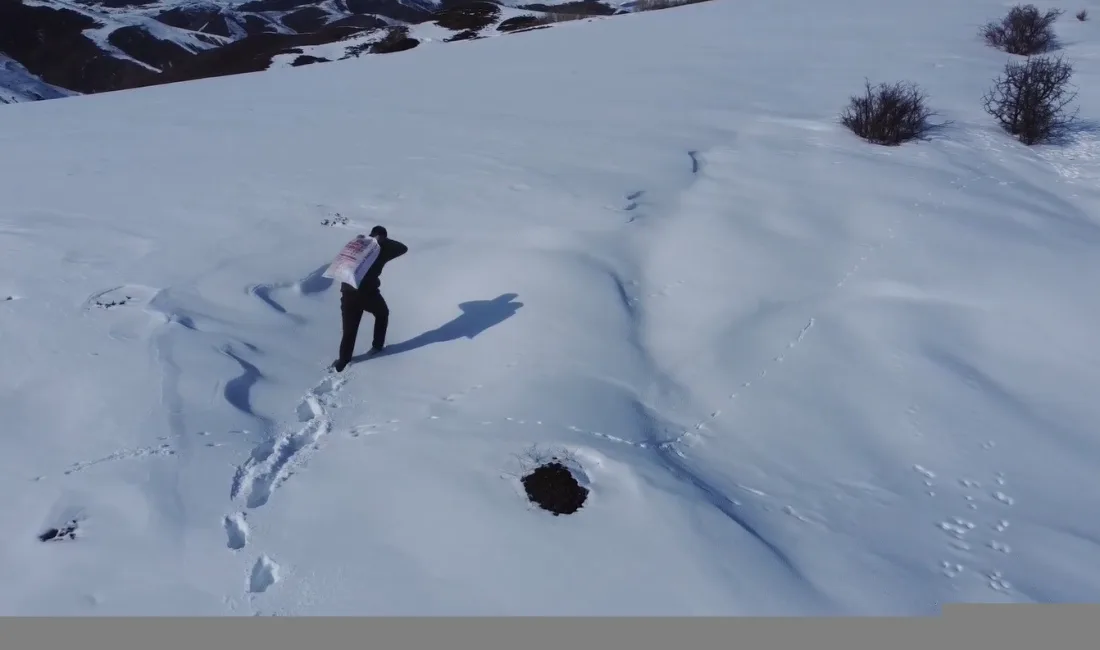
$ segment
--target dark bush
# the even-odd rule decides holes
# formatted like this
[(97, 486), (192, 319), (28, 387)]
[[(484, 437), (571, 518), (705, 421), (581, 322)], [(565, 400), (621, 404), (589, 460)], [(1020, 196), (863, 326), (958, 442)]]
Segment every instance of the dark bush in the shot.
[(1015, 5), (999, 23), (989, 23), (982, 28), (982, 34), (987, 44), (1011, 54), (1028, 56), (1049, 51), (1057, 48), (1057, 39), (1052, 27), (1054, 22), (1062, 15), (1063, 11), (1059, 9), (1051, 9), (1043, 13), (1033, 5)]
[(452, 3), (433, 14), (432, 19), (439, 26), (456, 31), (477, 31), (495, 22), (500, 16), (500, 7), (493, 3), (482, 1), (473, 1), (462, 3)]
[(295, 58), (291, 65), (291, 66), (296, 67), (318, 63), (328, 62), (328, 59), (309, 55), (302, 54)]
[(867, 82), (863, 96), (852, 96), (849, 104), (841, 116), (841, 123), (858, 136), (872, 143), (892, 146), (923, 137), (931, 128), (929, 118), (934, 114), (926, 107), (926, 95), (914, 84), (903, 82), (892, 84), (883, 84), (873, 87)]
[(1088, 14), (1087, 10), (1080, 10), (1076, 15), (1077, 19), (1082, 22), (1086, 21), (1088, 18)]
[(476, 30), (467, 30), (453, 35), (444, 40), (447, 42), (454, 42), (466, 40), (477, 40), (482, 38)]
[(539, 3), (535, 3), (519, 5), (517, 8), (524, 10), (546, 13), (566, 14), (582, 16), (607, 16), (616, 14), (617, 9), (596, 0), (577, 0), (573, 1), (550, 5)]
[(498, 24), (497, 30), (503, 32), (508, 32), (535, 26), (539, 24), (539, 20), (537, 16), (533, 15), (519, 15), (505, 20)]
[(1003, 129), (1027, 145), (1050, 142), (1064, 136), (1075, 120), (1077, 111), (1070, 113), (1066, 109), (1076, 96), (1069, 84), (1074, 69), (1060, 57), (1030, 57), (1024, 62), (1008, 62), (1003, 73), (983, 98), (986, 111), (996, 119)]
[(385, 37), (371, 44), (370, 48), (370, 52), (374, 54), (380, 54), (393, 53), (408, 50), (417, 47), (420, 42), (416, 39), (408, 36), (408, 29), (404, 27), (398, 27), (390, 30)]

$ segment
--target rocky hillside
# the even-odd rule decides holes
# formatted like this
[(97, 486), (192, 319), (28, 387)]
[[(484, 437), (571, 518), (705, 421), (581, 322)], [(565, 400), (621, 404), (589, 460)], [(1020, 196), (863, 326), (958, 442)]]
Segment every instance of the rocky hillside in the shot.
[(33, 75), (17, 62), (0, 53), (0, 104), (5, 104), (59, 98), (69, 96), (73, 93), (46, 84)]
[(632, 11), (634, 7), (613, 0), (547, 1), (536, 4), (498, 0), (3, 0), (0, 4), (0, 102), (27, 101), (118, 90), (216, 76), (261, 71), (277, 66), (300, 65), (410, 49), (426, 41), (456, 41), (539, 28), (567, 20)]

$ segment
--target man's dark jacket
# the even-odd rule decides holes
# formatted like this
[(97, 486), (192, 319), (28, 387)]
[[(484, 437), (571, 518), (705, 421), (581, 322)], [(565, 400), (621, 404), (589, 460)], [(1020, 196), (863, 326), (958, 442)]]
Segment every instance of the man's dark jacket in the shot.
[[(378, 257), (368, 270), (359, 284), (358, 293), (364, 295), (378, 291), (381, 285), (380, 276), (385, 264), (406, 253), (409, 249), (405, 244), (387, 237), (379, 240), (380, 250)], [(352, 287), (346, 283), (340, 288), (344, 291), (355, 291)]]

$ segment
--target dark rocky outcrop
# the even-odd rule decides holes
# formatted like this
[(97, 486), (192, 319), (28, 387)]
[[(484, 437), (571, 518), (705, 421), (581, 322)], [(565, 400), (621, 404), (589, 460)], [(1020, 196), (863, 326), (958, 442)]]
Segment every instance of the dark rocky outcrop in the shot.
[(413, 38), (409, 37), (407, 28), (391, 28), (388, 34), (383, 38), (373, 44), (369, 51), (374, 54), (383, 54), (394, 53), (411, 49), (419, 46), (419, 41)]
[(519, 9), (538, 12), (590, 16), (608, 16), (616, 14), (619, 10), (596, 0), (577, 0), (569, 2), (551, 5), (537, 3), (518, 5)]
[(26, 5), (8, 0), (0, 3), (0, 50), (23, 65), (29, 72), (47, 83), (82, 93), (96, 93), (133, 87), (150, 79), (155, 73), (136, 63), (109, 55), (82, 32), (98, 25), (94, 20), (80, 13), (68, 9)]
[(345, 4), (349, 12), (357, 14), (371, 14), (412, 24), (424, 22), (430, 19), (435, 8), (429, 3), (425, 3), (423, 7), (405, 4), (396, 0), (345, 0)]
[(464, 2), (449, 2), (444, 4), (441, 9), (432, 14), (432, 20), (438, 25), (456, 31), (462, 31), (471, 30), (475, 32), (495, 23), (499, 19), (501, 12), (500, 8), (496, 3), (483, 0), (469, 0)]
[(149, 33), (146, 29), (136, 26), (126, 26), (111, 32), (107, 41), (128, 55), (161, 71), (169, 68), (192, 57), (196, 53), (173, 42), (160, 39)]
[(372, 15), (353, 15), (337, 20), (333, 21), (328, 24), (329, 27), (358, 27), (366, 29), (382, 29), (387, 27), (388, 23), (382, 19)]
[(315, 6), (310, 6), (298, 10), (283, 16), (281, 22), (287, 27), (299, 33), (315, 32), (328, 23), (330, 19), (330, 15), (326, 11)]
[(226, 37), (232, 36), (227, 14), (223, 13), (220, 7), (212, 5), (187, 5), (182, 7), (169, 9), (155, 16), (158, 21), (170, 26), (197, 32), (206, 33)]
[[(0, 0), (0, 52), (23, 66), (29, 74), (52, 86), (86, 94), (265, 70), (277, 54), (298, 54), (292, 65), (307, 65), (328, 60), (296, 49), (329, 43), (385, 30), (383, 38), (351, 44), (339, 58), (398, 52), (419, 46), (419, 41), (409, 35), (408, 25), (432, 22), (455, 33), (443, 39), (449, 42), (477, 39), (499, 32), (513, 33), (545, 28), (544, 13), (602, 16), (618, 12), (599, 0), (578, 0), (558, 5), (535, 4), (521, 5), (536, 14), (501, 20), (503, 0), (248, 0), (238, 6), (216, 0), (106, 0), (36, 0), (41, 4), (27, 5), (24, 0)], [(94, 36), (107, 39), (106, 47), (84, 33), (100, 27), (108, 28)]]
[(186, 61), (166, 71), (155, 83), (171, 83), (213, 77), (262, 71), (268, 68), (273, 57), (287, 53), (300, 53), (299, 47), (331, 43), (370, 30), (362, 27), (335, 27), (327, 26), (315, 32), (303, 34), (278, 34), (270, 33), (253, 35), (221, 47), (196, 54)]
[(322, 58), (309, 55), (299, 55), (291, 64), (291, 66), (296, 67), (329, 61), (329, 59)]

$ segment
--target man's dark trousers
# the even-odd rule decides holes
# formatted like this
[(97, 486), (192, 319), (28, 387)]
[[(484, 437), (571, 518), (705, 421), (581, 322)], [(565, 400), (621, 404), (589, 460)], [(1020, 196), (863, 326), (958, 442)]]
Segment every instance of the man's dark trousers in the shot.
[(346, 362), (351, 360), (363, 312), (371, 313), (375, 317), (372, 343), (374, 348), (382, 348), (384, 344), (388, 325), (389, 309), (378, 288), (357, 290), (346, 284), (341, 284), (341, 293), (342, 337), (339, 353), (339, 359)]

